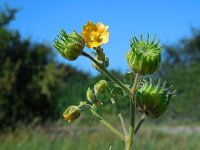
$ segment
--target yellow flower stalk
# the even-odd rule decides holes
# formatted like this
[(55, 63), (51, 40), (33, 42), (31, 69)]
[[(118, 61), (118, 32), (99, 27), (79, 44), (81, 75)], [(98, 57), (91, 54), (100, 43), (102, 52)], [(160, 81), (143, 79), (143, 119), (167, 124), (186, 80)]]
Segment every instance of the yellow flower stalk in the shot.
[(88, 23), (84, 26), (83, 27), (82, 35), (89, 49), (90, 48), (94, 48), (102, 45), (103, 44), (107, 43), (109, 39), (109, 32), (106, 30), (108, 30), (108, 26), (104, 26), (104, 24), (100, 22), (98, 23), (97, 24), (97, 25), (90, 21), (88, 21)]

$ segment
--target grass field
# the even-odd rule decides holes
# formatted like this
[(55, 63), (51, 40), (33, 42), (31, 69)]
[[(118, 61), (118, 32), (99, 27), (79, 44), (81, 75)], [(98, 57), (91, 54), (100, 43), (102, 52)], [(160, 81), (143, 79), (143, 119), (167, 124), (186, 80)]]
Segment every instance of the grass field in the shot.
[[(124, 150), (124, 143), (122, 142), (109, 131), (103, 127), (99, 125), (92, 125), (89, 127), (85, 125), (83, 126), (78, 126), (74, 125), (72, 126), (53, 126), (46, 128), (38, 126), (36, 127), (22, 127), (15, 130), (14, 132), (8, 131), (0, 135), (0, 150), (108, 150), (111, 145), (113, 150)], [(164, 126), (160, 125), (156, 127), (152, 125), (145, 125), (139, 133), (136, 138), (134, 142), (134, 150), (200, 150), (200, 127), (170, 126)]]

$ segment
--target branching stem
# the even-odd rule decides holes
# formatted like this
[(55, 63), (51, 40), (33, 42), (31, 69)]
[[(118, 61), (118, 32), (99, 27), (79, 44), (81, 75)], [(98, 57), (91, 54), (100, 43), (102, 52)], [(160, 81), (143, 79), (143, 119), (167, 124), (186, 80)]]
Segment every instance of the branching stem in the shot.
[(135, 129), (134, 134), (134, 135), (137, 134), (138, 131), (145, 120), (146, 119), (146, 115), (147, 114), (143, 113), (141, 118), (138, 124)]
[[(141, 121), (135, 131), (135, 122), (136, 104), (136, 95), (138, 87), (140, 80), (140, 74), (137, 73), (135, 77), (135, 79), (132, 88), (130, 89), (122, 83), (119, 79), (114, 76), (101, 64), (97, 61), (90, 55), (84, 52), (82, 52), (82, 55), (88, 58), (94, 62), (98, 67), (103, 74), (104, 74), (114, 82), (117, 84), (130, 95), (131, 100), (130, 101), (130, 119), (129, 134), (127, 134), (124, 121), (120, 111), (119, 111), (118, 115), (121, 121), (125, 136), (118, 131), (101, 117), (95, 110), (91, 109), (90, 109), (93, 114), (107, 127), (114, 133), (124, 141), (125, 141), (126, 149), (127, 150), (131, 150), (131, 149), (133, 138), (134, 133), (138, 133), (137, 132), (141, 125), (143, 121)], [(114, 105), (116, 109), (118, 112), (118, 107), (116, 107), (118, 105)], [(112, 100), (114, 99), (110, 99), (115, 103), (113, 104), (116, 104), (115, 101)]]
[(128, 93), (131, 94), (131, 93), (130, 89), (123, 84), (119, 79), (114, 76), (102, 65), (97, 61), (90, 55), (85, 52), (82, 52), (82, 55), (88, 58), (94, 62), (99, 68), (102, 72), (103, 73), (114, 82), (117, 84)]
[(117, 130), (110, 124), (101, 117), (95, 110), (91, 108), (90, 111), (91, 111), (93, 115), (97, 117), (98, 120), (99, 118), (99, 121), (112, 131), (112, 132), (118, 136), (121, 140), (126, 141), (126, 139), (124, 135), (122, 134)]
[(138, 87), (138, 86), (140, 79), (140, 74), (136, 74), (135, 78), (134, 83), (131, 89), (131, 94), (130, 99), (131, 97), (130, 104), (130, 123), (129, 130), (129, 134), (128, 138), (126, 142), (126, 150), (131, 150), (131, 149), (133, 138), (135, 126), (135, 121), (136, 105), (136, 94)]
[(111, 101), (116, 110), (117, 113), (121, 122), (122, 127), (126, 138), (128, 134), (127, 131), (125, 124), (125, 122), (123, 118), (122, 114), (117, 104), (114, 99), (115, 98), (111, 98)]

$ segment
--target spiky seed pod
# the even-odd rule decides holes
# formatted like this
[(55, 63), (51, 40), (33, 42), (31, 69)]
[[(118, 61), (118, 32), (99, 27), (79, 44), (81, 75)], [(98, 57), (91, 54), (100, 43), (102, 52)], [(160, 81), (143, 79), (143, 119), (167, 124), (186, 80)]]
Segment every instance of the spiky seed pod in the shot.
[(175, 92), (176, 91), (172, 92), (170, 90), (171, 87), (167, 88), (165, 87), (166, 83), (166, 82), (162, 85), (160, 84), (160, 80), (156, 85), (152, 83), (152, 80), (148, 81), (144, 80), (142, 83), (142, 86), (139, 88), (136, 99), (137, 101), (137, 110), (141, 112), (145, 113), (153, 118), (156, 118), (160, 116), (167, 110), (171, 98), (174, 94)]
[(142, 75), (151, 74), (156, 71), (159, 66), (161, 59), (161, 55), (162, 47), (158, 45), (160, 41), (159, 41), (155, 43), (155, 35), (152, 40), (152, 41), (149, 42), (149, 35), (148, 33), (146, 40), (147, 41), (143, 41), (142, 34), (139, 41), (134, 35), (130, 43), (131, 49), (127, 52), (126, 57), (129, 67), (136, 73), (138, 73)]
[(104, 93), (108, 85), (107, 81), (103, 80), (101, 80), (95, 84), (94, 87), (95, 95), (98, 95)]
[(72, 105), (68, 107), (63, 114), (64, 119), (69, 122), (76, 120), (80, 115), (80, 108), (78, 106)]
[(58, 35), (59, 39), (55, 39), (54, 42), (54, 46), (59, 52), (63, 57), (71, 61), (76, 60), (82, 53), (84, 48), (85, 42), (83, 38), (75, 31), (74, 30), (71, 34), (67, 34), (64, 30), (61, 30)]

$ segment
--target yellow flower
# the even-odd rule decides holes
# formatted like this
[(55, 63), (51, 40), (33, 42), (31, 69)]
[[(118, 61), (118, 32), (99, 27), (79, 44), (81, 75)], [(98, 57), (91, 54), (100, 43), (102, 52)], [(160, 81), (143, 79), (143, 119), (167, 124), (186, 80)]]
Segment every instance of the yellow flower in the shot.
[(91, 21), (87, 21), (89, 22), (84, 26), (83, 25), (83, 29), (82, 34), (84, 39), (87, 44), (88, 47), (91, 48), (97, 47), (108, 42), (109, 38), (109, 32), (107, 31), (108, 27), (109, 26), (104, 26), (104, 24), (100, 22), (97, 25), (91, 22)]

